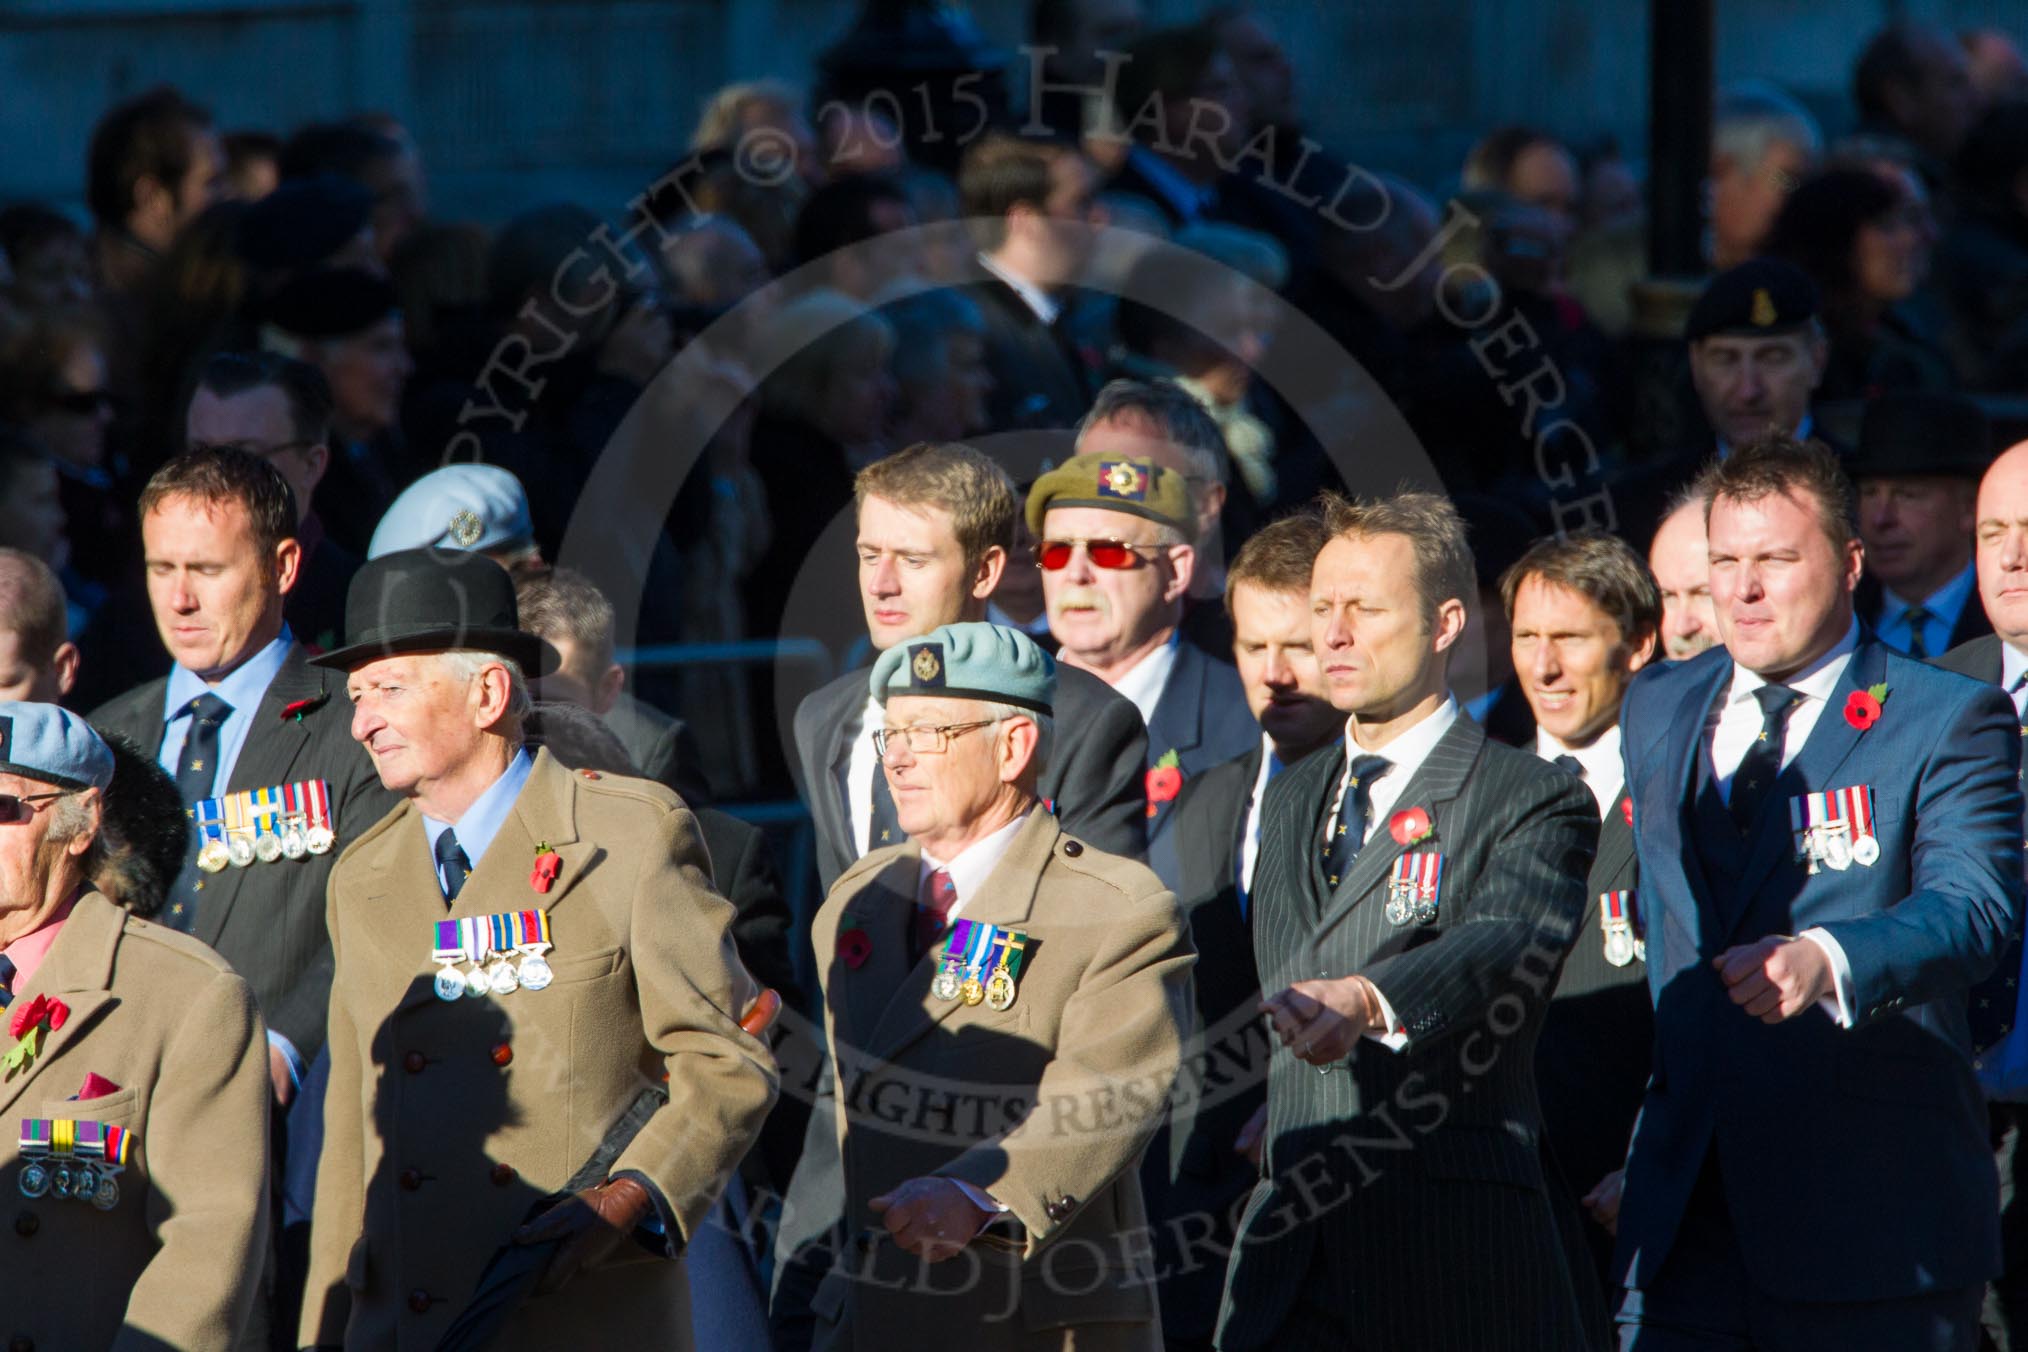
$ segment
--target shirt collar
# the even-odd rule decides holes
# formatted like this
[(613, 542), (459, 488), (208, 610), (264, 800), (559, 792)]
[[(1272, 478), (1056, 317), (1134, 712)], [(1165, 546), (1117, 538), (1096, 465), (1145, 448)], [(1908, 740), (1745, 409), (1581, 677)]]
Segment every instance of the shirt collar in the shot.
[(1976, 583), (1976, 564), (1968, 563), (1966, 567), (1926, 598), (1910, 602), (1889, 588), (1882, 587), (1883, 596), (1888, 605), (1883, 608), (1883, 615), (1897, 618), (1916, 605), (1921, 605), (1934, 617), (1954, 625)]
[[(1826, 653), (1782, 683), (1804, 697), (1826, 702), (1841, 679), (1858, 643), (1859, 627), (1855, 619), (1843, 638)], [(1736, 703), (1751, 697), (1754, 691), (1769, 683), (1765, 678), (1735, 663), (1728, 703)]]
[(1135, 705), (1145, 724), (1151, 722), (1175, 667), (1179, 651), (1180, 630), (1172, 631), (1168, 640), (1153, 650), (1138, 663), (1113, 682), (1114, 690)]
[[(1808, 440), (1813, 434), (1814, 430), (1813, 413), (1806, 411), (1795, 430), (1793, 439), (1800, 442)], [(1721, 437), (1715, 438), (1718, 458), (1722, 460), (1729, 457), (1734, 448)]]
[(1349, 720), (1344, 738), (1348, 760), (1361, 755), (1378, 754), (1389, 762), (1388, 774), (1402, 780), (1411, 777), (1459, 717), (1460, 709), (1454, 697), (1447, 694), (1442, 703), (1422, 720), (1399, 734), (1385, 745), (1370, 749), (1361, 746), (1352, 739)]
[(969, 901), (988, 878), (1011, 846), (1015, 836), (1028, 819), (1032, 808), (997, 830), (966, 847), (951, 861), (938, 861), (926, 851), (922, 851), (919, 882), (941, 867), (950, 874), (959, 906)]
[(295, 640), (291, 631), (285, 623), (279, 636), (242, 663), (215, 685), (208, 684), (197, 674), (180, 665), (173, 667), (165, 689), (163, 718), (166, 724), (187, 711), (191, 701), (207, 693), (214, 694), (238, 713), (249, 717), (285, 663)]
[(983, 268), (1014, 291), (1045, 325), (1053, 325), (1063, 309), (1059, 301), (1027, 278), (1007, 268), (982, 251), (976, 259)]
[(499, 832), (532, 771), (532, 760), (526, 748), (521, 746), (498, 779), (478, 796), (455, 823), (424, 816), (423, 822), (433, 855), (437, 841), (444, 831), (456, 827), (458, 845), (463, 849), (472, 869), (476, 870), (485, 851)]
[(2028, 655), (2003, 640), (2001, 644), (2001, 687), (2011, 692), (2017, 680), (2028, 670)]
[(1620, 760), (1621, 736), (1619, 725), (1615, 723), (1590, 744), (1582, 748), (1569, 746), (1538, 725), (1536, 741), (1536, 753), (1541, 759), (1552, 760), (1561, 755), (1569, 755), (1576, 759), (1584, 770), (1587, 781), (1596, 778), (1602, 772), (1618, 765)]

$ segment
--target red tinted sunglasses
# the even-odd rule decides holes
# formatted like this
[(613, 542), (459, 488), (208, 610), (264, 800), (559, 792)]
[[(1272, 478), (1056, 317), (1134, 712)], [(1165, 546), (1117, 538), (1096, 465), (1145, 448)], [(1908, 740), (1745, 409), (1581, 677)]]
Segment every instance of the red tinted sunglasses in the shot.
[(1069, 566), (1077, 546), (1083, 546), (1092, 565), (1098, 569), (1119, 570), (1137, 566), (1142, 551), (1159, 552), (1160, 546), (1140, 545), (1109, 539), (1043, 539), (1036, 544), (1036, 556), (1039, 566), (1046, 571), (1058, 571)]

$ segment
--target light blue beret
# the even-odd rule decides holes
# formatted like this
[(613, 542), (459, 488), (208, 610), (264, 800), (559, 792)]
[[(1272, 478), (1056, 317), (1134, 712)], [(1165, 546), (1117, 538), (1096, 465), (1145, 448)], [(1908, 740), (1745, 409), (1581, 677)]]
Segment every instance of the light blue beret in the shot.
[(0, 771), (65, 789), (105, 788), (114, 775), (114, 757), (109, 747), (81, 716), (49, 703), (0, 702)]
[(490, 550), (527, 541), (533, 532), (526, 490), (512, 473), (495, 465), (461, 463), (444, 466), (417, 479), (395, 499), (376, 527), (367, 552), (369, 560), (405, 550), (435, 546), (470, 551)]
[(869, 681), (871, 695), (883, 705), (892, 694), (961, 698), (1009, 704), (1047, 714), (1052, 713), (1057, 684), (1055, 659), (1025, 634), (1010, 627), (980, 622), (943, 625), (925, 636), (896, 645), (879, 655)]

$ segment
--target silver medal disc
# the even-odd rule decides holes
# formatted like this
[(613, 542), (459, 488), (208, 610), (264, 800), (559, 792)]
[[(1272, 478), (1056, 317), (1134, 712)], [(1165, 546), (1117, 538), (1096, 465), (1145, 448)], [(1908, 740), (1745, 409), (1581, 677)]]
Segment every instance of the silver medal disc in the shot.
[(19, 1184), (20, 1190), (24, 1196), (32, 1199), (42, 1197), (49, 1191), (51, 1184), (51, 1174), (47, 1165), (40, 1161), (31, 1161), (24, 1166), (20, 1175)]
[(329, 852), (335, 844), (335, 837), (332, 831), (327, 827), (319, 825), (310, 827), (305, 834), (306, 847), (312, 855), (321, 855)]
[(109, 1174), (101, 1179), (91, 1198), (92, 1205), (101, 1210), (110, 1211), (117, 1206), (121, 1194), (116, 1178)]
[(455, 1001), (465, 994), (466, 984), (462, 975), (452, 967), (441, 967), (436, 974), (434, 982), (435, 992), (438, 998), (447, 1001)]
[(309, 854), (308, 844), (303, 832), (299, 827), (291, 826), (282, 833), (280, 844), (282, 854), (292, 860), (301, 860)]
[(262, 863), (273, 863), (281, 857), (283, 850), (279, 837), (271, 833), (264, 833), (254, 838), (253, 849), (256, 858)]
[(531, 991), (539, 991), (549, 985), (553, 976), (550, 966), (541, 955), (537, 954), (526, 957), (519, 966), (518, 981), (522, 988)]
[(1390, 896), (1385, 906), (1384, 913), (1385, 919), (1391, 924), (1399, 926), (1407, 923), (1411, 917), (1408, 905), (1397, 896)]
[(61, 1162), (54, 1168), (51, 1189), (53, 1195), (62, 1200), (71, 1197), (74, 1178), (72, 1167), (66, 1162)]
[(494, 963), (487, 970), (487, 979), (491, 992), (496, 995), (504, 995), (512, 993), (519, 987), (519, 981), (514, 967), (502, 960)]
[(1869, 834), (1854, 841), (1851, 847), (1852, 860), (1863, 866), (1870, 867), (1876, 863), (1880, 857), (1880, 847), (1876, 837)]
[(255, 852), (252, 842), (244, 836), (234, 836), (227, 841), (228, 860), (233, 866), (242, 868), (250, 866), (255, 861)]
[(961, 984), (954, 968), (946, 967), (938, 972), (932, 983), (932, 994), (945, 1001), (956, 1001), (961, 993)]
[(1604, 939), (1604, 954), (1609, 963), (1616, 967), (1624, 967), (1632, 961), (1635, 955), (1634, 942), (1630, 933), (1622, 928), (1615, 928), (1606, 932)]
[(486, 971), (482, 968), (475, 966), (462, 975), (468, 995), (481, 998), (490, 992), (491, 984)]
[(101, 1180), (100, 1172), (93, 1166), (85, 1165), (79, 1167), (73, 1180), (73, 1195), (78, 1200), (91, 1200), (97, 1193)]
[(1850, 867), (1854, 858), (1852, 845), (1848, 837), (1839, 832), (1825, 836), (1821, 845), (1823, 861), (1827, 866), (1836, 871), (1844, 871)]

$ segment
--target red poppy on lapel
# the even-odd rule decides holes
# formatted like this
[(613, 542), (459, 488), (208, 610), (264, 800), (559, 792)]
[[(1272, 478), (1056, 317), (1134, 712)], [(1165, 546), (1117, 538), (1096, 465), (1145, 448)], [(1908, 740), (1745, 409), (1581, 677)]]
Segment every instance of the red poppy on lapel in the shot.
[(537, 845), (537, 853), (530, 875), (530, 885), (537, 893), (546, 894), (560, 875), (561, 858), (545, 841)]
[(848, 967), (856, 970), (864, 965), (870, 956), (872, 947), (870, 938), (865, 930), (854, 922), (840, 931), (837, 943), (838, 954)]
[(1848, 697), (1843, 711), (1846, 721), (1855, 728), (1863, 732), (1875, 725), (1883, 714), (1882, 704), (1888, 693), (1888, 687), (1884, 684), (1879, 684), (1864, 690), (1852, 692)]
[(1395, 812), (1390, 819), (1389, 826), (1390, 834), (1396, 842), (1405, 846), (1418, 843), (1430, 837), (1434, 831), (1434, 824), (1428, 812), (1419, 806)]
[(327, 701), (329, 697), (326, 693), (313, 697), (294, 701), (286, 705), (280, 713), (280, 720), (286, 722), (291, 719), (300, 722), (304, 714), (319, 707)]
[(1171, 749), (1165, 753), (1145, 775), (1145, 794), (1147, 802), (1147, 816), (1151, 818), (1157, 815), (1160, 805), (1174, 800), (1180, 792), (1184, 779), (1177, 750)]
[(1631, 827), (1633, 823), (1634, 812), (1631, 797), (1624, 797), (1621, 801), (1622, 814), (1626, 824)]
[(31, 1029), (46, 1022), (52, 1032), (60, 1030), (68, 1018), (69, 1008), (63, 1001), (39, 994), (31, 1002), (14, 1011), (9, 1023), (9, 1033), (18, 1040)]

